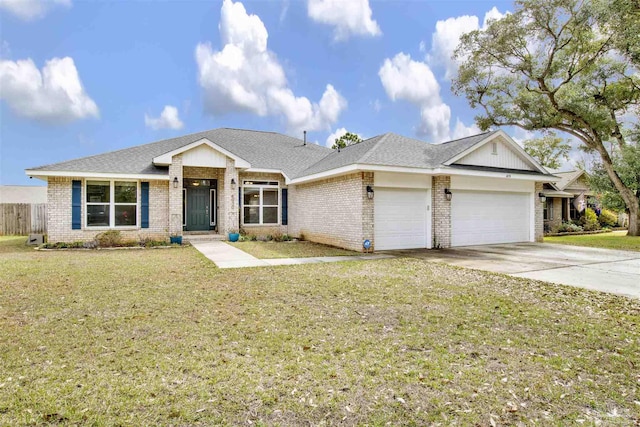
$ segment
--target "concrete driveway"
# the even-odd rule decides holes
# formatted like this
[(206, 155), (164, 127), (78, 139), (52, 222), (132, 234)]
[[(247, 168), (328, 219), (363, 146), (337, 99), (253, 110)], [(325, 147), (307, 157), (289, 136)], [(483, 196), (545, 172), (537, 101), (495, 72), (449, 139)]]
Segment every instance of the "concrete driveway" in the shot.
[(388, 252), (398, 256), (405, 256), (442, 262), (457, 266), (483, 270), (550, 282), (640, 298), (640, 252), (624, 251), (544, 243), (522, 243), (518, 244), (507, 244), (463, 247), (441, 250), (409, 250)]

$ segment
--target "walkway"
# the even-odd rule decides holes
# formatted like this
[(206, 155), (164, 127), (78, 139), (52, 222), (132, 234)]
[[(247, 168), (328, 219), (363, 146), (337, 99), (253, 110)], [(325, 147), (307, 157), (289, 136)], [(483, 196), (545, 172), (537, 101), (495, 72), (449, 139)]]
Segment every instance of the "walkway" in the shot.
[(206, 242), (191, 242), (192, 246), (202, 253), (206, 257), (215, 263), (218, 268), (234, 268), (257, 267), (284, 265), (291, 265), (348, 261), (358, 261), (391, 258), (395, 258), (393, 255), (383, 254), (371, 254), (355, 256), (312, 257), (306, 258), (289, 258), (259, 259), (233, 246), (227, 244), (221, 241), (210, 241)]

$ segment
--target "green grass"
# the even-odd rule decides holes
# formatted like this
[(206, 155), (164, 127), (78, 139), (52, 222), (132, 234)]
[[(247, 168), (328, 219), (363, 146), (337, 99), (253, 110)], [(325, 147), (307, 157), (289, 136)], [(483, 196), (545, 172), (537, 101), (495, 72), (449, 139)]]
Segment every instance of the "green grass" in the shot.
[(271, 241), (267, 242), (253, 241), (228, 243), (260, 259), (285, 258), (325, 257), (330, 256), (348, 256), (361, 255), (361, 253), (310, 242), (302, 241), (278, 242)]
[(32, 251), (34, 250), (34, 246), (28, 246), (26, 243), (29, 237), (23, 236), (0, 236), (0, 253), (10, 253)]
[(23, 251), (16, 240), (15, 251), (3, 250), (0, 260), (0, 426), (48, 424), (107, 426), (124, 425), (387, 425), (579, 425), (632, 425), (640, 421), (640, 301), (631, 299), (408, 259), (220, 270), (191, 247), (167, 250), (49, 252)]
[(627, 236), (627, 231), (614, 231), (616, 232), (598, 234), (584, 235), (552, 236), (543, 238), (545, 243), (555, 243), (579, 246), (583, 246), (622, 250), (636, 251), (640, 251), (640, 236)]

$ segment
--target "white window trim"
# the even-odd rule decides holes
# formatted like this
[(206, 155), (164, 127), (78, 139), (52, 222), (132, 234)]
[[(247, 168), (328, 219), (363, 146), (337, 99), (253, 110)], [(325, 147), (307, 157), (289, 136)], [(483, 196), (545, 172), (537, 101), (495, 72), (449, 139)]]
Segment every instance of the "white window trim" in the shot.
[[(281, 226), (281, 199), (280, 184), (278, 181), (277, 185), (266, 185), (244, 184), (247, 182), (260, 181), (262, 180), (246, 180), (248, 181), (243, 181), (241, 203), (241, 223), (243, 227), (275, 226)], [(251, 205), (251, 207), (259, 207), (259, 223), (255, 224), (246, 224), (244, 218), (244, 210), (245, 206), (244, 201), (244, 194), (245, 188), (254, 189), (259, 189), (260, 204), (256, 205)], [(275, 189), (277, 193), (277, 197), (278, 201), (277, 205), (265, 205), (262, 203), (263, 199), (263, 189)], [(277, 207), (277, 222), (273, 223), (263, 223), (263, 207)], [(269, 179), (264, 181), (270, 181)]]
[[(138, 229), (140, 222), (141, 208), (140, 210), (141, 194), (140, 181), (125, 179), (108, 179), (98, 178), (96, 179), (85, 179), (84, 183), (83, 206), (84, 210), (83, 217), (83, 225), (85, 229), (96, 230), (108, 230), (112, 229), (125, 230), (133, 230)], [(108, 203), (86, 202), (88, 181), (109, 181), (109, 189), (110, 193), (108, 206), (109, 206), (109, 226), (93, 226), (89, 225), (87, 220), (88, 212), (87, 206), (98, 205), (104, 205)], [(115, 203), (115, 182), (132, 182), (136, 184), (136, 203)], [(136, 206), (136, 225), (129, 225), (115, 226), (115, 209), (116, 205), (121, 206)]]

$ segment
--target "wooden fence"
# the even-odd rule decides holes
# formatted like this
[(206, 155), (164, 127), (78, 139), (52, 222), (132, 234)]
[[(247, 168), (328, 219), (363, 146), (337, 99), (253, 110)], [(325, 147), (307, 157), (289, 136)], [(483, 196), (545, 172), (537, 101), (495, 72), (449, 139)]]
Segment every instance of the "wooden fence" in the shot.
[(40, 234), (46, 234), (46, 217), (47, 205), (44, 203), (35, 204), (11, 203), (0, 204), (0, 235), (17, 235)]

